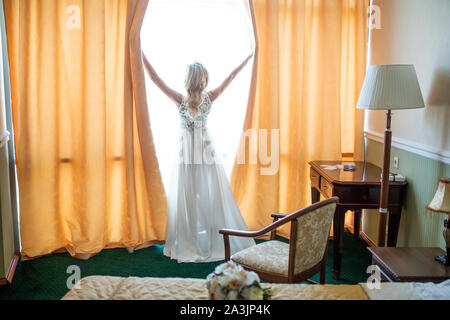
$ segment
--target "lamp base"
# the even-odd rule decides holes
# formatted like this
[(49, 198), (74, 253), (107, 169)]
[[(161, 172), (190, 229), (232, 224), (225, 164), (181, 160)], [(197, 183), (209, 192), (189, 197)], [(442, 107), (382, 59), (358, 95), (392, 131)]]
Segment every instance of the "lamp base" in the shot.
[(435, 257), (435, 260), (442, 262), (444, 265), (449, 266), (450, 266), (450, 221), (446, 219), (444, 221), (443, 235), (446, 243), (446, 251), (447, 251), (446, 255), (443, 255)]

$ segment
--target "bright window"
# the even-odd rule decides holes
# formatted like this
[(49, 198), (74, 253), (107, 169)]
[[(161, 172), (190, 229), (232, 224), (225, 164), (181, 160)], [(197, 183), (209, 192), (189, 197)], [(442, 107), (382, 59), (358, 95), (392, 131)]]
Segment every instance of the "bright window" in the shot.
[[(208, 69), (210, 80), (207, 90), (215, 89), (227, 75), (245, 59), (251, 51), (252, 36), (250, 30), (251, 21), (242, 0), (150, 0), (144, 21), (141, 34), (142, 49), (162, 79), (172, 88), (185, 95), (184, 80), (187, 65), (195, 61), (200, 61)], [(251, 64), (249, 63), (228, 88), (214, 103), (207, 123), (217, 150), (222, 156), (225, 169), (230, 176), (241, 133), (248, 100), (251, 74)], [(178, 110), (174, 103), (159, 90), (150, 79), (146, 76), (149, 111), (156, 151), (164, 184), (167, 190), (173, 165), (177, 155), (176, 147), (179, 131), (179, 121)]]

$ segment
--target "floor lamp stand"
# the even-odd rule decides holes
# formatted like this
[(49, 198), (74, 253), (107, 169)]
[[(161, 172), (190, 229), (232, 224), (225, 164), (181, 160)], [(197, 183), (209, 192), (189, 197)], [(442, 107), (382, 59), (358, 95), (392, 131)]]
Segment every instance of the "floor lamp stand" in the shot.
[(392, 114), (390, 109), (387, 113), (387, 118), (386, 129), (384, 135), (384, 144), (383, 163), (382, 167), (381, 188), (380, 194), (379, 217), (378, 242), (378, 246), (385, 247), (386, 229), (386, 225), (388, 213), (388, 205), (389, 183), (390, 160), (391, 142), (392, 137), (391, 124), (391, 118)]

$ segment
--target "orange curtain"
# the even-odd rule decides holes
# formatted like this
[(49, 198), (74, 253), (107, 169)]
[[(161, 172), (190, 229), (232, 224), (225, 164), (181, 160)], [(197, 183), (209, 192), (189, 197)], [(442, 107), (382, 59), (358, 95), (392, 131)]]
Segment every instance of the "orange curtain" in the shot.
[(140, 30), (148, 0), (6, 0), (5, 5), (7, 35), (11, 70), (13, 113), (15, 132), (20, 201), (20, 227), (23, 257), (35, 257), (64, 248), (74, 257), (87, 258), (105, 248), (122, 247), (132, 250), (155, 243), (160, 243), (164, 238), (167, 204), (154, 149), (147, 109), (144, 74), (140, 50)]
[[(363, 149), (362, 113), (355, 109), (365, 72), (368, 0), (250, 0), (248, 7), (252, 15), (256, 42), (256, 52), (252, 90), (245, 120), (240, 150), (245, 152), (245, 164), (239, 163), (239, 154), (232, 173), (231, 184), (238, 203), (250, 230), (255, 230), (271, 223), (270, 212), (289, 213), (304, 207), (311, 202), (308, 162), (312, 160), (342, 160), (342, 154), (352, 153), (358, 160)], [(279, 151), (279, 163), (277, 169), (266, 170), (270, 165), (261, 160), (261, 153), (270, 155), (270, 150)], [(258, 137), (258, 150), (250, 148), (251, 130)], [(289, 235), (287, 227), (281, 230), (284, 235)], [(255, 154), (259, 156), (258, 161), (250, 161)], [(267, 141), (267, 152), (261, 147)], [(278, 148), (272, 148), (272, 144), (278, 144)], [(264, 134), (263, 130), (267, 130), (267, 140)]]

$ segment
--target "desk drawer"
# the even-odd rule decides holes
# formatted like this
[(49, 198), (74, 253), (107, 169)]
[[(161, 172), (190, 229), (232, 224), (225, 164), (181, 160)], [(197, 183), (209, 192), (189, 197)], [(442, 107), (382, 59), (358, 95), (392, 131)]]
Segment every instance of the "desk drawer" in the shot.
[(333, 193), (333, 188), (332, 184), (331, 184), (326, 180), (322, 178), (320, 182), (320, 189), (324, 196), (328, 197), (326, 198), (332, 197)]
[(315, 188), (319, 189), (320, 183), (320, 175), (315, 170), (311, 168), (310, 171), (310, 175), (311, 187), (315, 187)]

